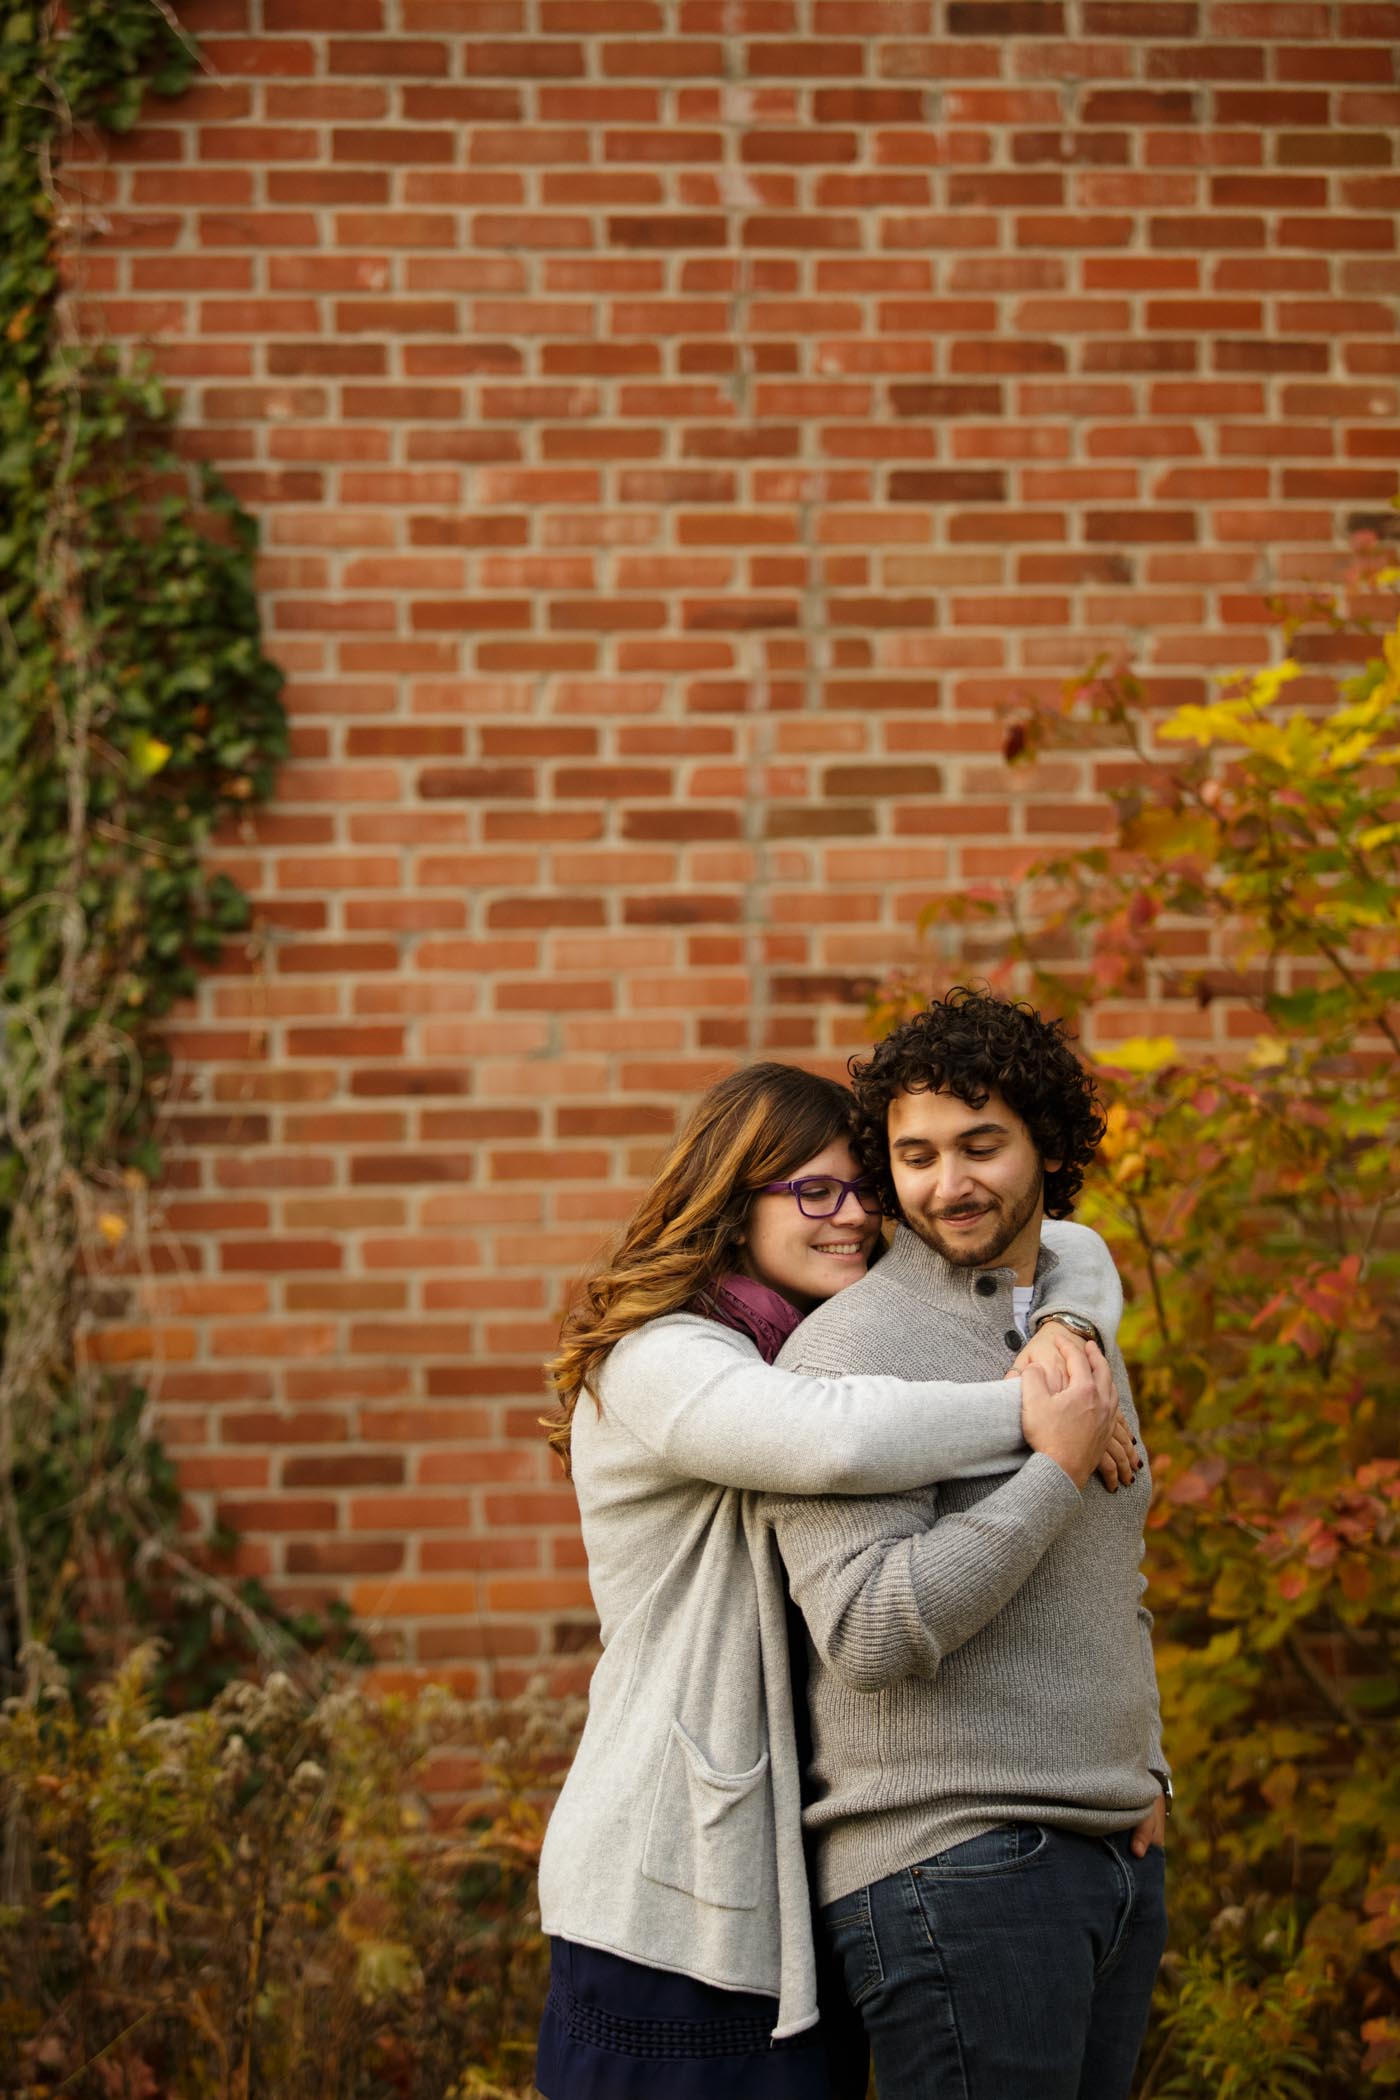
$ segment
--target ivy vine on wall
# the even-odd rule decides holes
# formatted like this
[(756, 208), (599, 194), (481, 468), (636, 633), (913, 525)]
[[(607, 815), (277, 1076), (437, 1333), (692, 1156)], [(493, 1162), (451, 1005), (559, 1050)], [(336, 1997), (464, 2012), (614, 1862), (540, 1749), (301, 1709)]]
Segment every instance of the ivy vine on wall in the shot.
[[(142, 1270), (147, 1188), (159, 1165), (156, 1129), (166, 1068), (156, 1024), (250, 917), (248, 898), (202, 857), (217, 827), (268, 797), (287, 742), (280, 673), (262, 651), (253, 581), (254, 523), (215, 478), (178, 457), (173, 404), (148, 367), (80, 330), (69, 285), (81, 254), (86, 208), (72, 142), (135, 122), (146, 90), (179, 92), (197, 54), (158, 0), (69, 0), (68, 6), (10, 4), (0, 34), (0, 1027), (0, 1676), (32, 1689), (25, 1648), (44, 1642), (75, 1667), (98, 1660), (98, 1623), (110, 1630), (114, 1598), (138, 1621), (197, 1573), (177, 1552), (175, 1479), (151, 1428), (145, 1391), (103, 1368), (88, 1344), (104, 1296)], [(253, 1627), (257, 1616), (230, 1590), (222, 1600)]]

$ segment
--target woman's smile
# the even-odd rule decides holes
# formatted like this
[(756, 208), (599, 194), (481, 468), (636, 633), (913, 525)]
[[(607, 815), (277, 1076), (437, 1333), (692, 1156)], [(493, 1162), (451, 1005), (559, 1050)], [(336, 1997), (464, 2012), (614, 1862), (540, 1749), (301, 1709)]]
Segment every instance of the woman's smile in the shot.
[[(819, 1221), (806, 1217), (792, 1194), (756, 1193), (745, 1228), (744, 1265), (748, 1273), (777, 1291), (802, 1311), (862, 1278), (880, 1230), (880, 1218), (864, 1211), (853, 1190), (847, 1189), (835, 1214)], [(852, 1182), (860, 1171), (848, 1143), (841, 1139), (793, 1170), (790, 1179), (823, 1178)]]

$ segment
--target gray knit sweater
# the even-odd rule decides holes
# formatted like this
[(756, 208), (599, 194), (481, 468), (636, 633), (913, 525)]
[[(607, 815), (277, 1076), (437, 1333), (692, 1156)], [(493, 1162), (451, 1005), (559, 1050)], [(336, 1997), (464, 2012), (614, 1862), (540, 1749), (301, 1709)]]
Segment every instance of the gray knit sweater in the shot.
[[(1095, 1476), (1082, 1495), (1054, 1460), (1037, 1453), (1017, 1472), (877, 1498), (764, 1498), (807, 1630), (813, 1747), (804, 1820), (816, 1840), (818, 1899), (824, 1903), (1008, 1821), (1029, 1821), (1096, 1835), (1131, 1828), (1158, 1797), (1164, 1764), (1141, 1559), (1151, 1476), (1146, 1466), (1133, 1485), (1110, 1495)], [(956, 1269), (904, 1228), (871, 1276), (817, 1309), (789, 1341), (778, 1363), (805, 1374), (994, 1377), (1021, 1345), (1012, 1320), (1014, 1272)], [(1124, 1410), (1137, 1431), (1124, 1365), (1115, 1345), (1110, 1354)]]

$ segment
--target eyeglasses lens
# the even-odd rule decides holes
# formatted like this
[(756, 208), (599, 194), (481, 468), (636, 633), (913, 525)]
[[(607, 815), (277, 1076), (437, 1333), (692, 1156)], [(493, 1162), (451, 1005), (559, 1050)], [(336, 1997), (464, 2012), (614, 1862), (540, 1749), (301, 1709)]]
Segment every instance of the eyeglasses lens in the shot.
[(821, 1219), (832, 1215), (839, 1206), (844, 1193), (842, 1185), (839, 1181), (810, 1179), (798, 1184), (796, 1190), (800, 1211), (810, 1219)]
[[(841, 1208), (849, 1185), (839, 1180), (810, 1178), (796, 1185), (796, 1192), (800, 1210), (804, 1216), (814, 1220), (824, 1219), (835, 1215)], [(878, 1215), (882, 1206), (874, 1182), (863, 1182), (852, 1185), (860, 1205), (868, 1215)]]

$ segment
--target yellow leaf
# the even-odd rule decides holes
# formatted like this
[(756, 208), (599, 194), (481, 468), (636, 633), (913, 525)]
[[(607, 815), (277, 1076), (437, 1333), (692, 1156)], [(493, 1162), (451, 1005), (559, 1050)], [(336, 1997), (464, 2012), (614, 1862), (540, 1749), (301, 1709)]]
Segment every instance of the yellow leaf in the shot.
[(130, 754), (134, 770), (140, 778), (150, 778), (161, 770), (172, 755), (172, 746), (144, 733), (139, 733), (133, 740)]
[(1161, 859), (1170, 859), (1189, 854), (1196, 854), (1208, 859), (1214, 858), (1219, 839), (1219, 829), (1213, 819), (1195, 812), (1148, 809), (1125, 824), (1122, 836), (1125, 846), (1150, 853)]
[(127, 1223), (120, 1215), (113, 1212), (103, 1212), (98, 1215), (97, 1223), (99, 1231), (108, 1245), (114, 1247), (119, 1244), (127, 1233)]
[(1289, 658), (1254, 676), (1250, 686), (1250, 695), (1257, 705), (1268, 705), (1275, 699), (1282, 688), (1300, 675), (1301, 667), (1297, 661)]
[(1261, 1036), (1255, 1039), (1248, 1056), (1248, 1065), (1257, 1070), (1275, 1068), (1288, 1062), (1288, 1049), (1282, 1041), (1275, 1037)]
[(1363, 698), (1336, 711), (1330, 718), (1331, 727), (1338, 730), (1350, 730), (1356, 728), (1374, 728), (1383, 722), (1389, 711), (1390, 700), (1383, 683), (1377, 685)]
[(1282, 1809), (1291, 1802), (1296, 1792), (1299, 1776), (1297, 1767), (1293, 1763), (1285, 1762), (1278, 1765), (1260, 1784), (1260, 1792), (1274, 1809)]
[(1375, 742), (1374, 734), (1364, 731), (1359, 731), (1337, 742), (1328, 755), (1328, 764), (1335, 771), (1355, 764), (1367, 755)]
[(357, 1992), (363, 2002), (414, 1991), (422, 1986), (422, 1973), (412, 1946), (407, 1942), (369, 1941), (357, 1947)]
[(1159, 727), (1158, 734), (1163, 741), (1193, 741), (1203, 746), (1217, 740), (1234, 741), (1238, 739), (1248, 710), (1242, 703), (1220, 703), (1210, 706), (1189, 705), (1180, 709)]
[(1122, 1152), (1130, 1137), (1126, 1104), (1120, 1101), (1114, 1101), (1107, 1110), (1105, 1134), (1100, 1146), (1100, 1156), (1109, 1161), (1116, 1159)]
[(1140, 1074), (1152, 1074), (1177, 1061), (1179, 1053), (1176, 1040), (1170, 1036), (1140, 1037), (1127, 1038), (1103, 1052), (1103, 1062), (1117, 1069)]
[(1228, 696), (1205, 707), (1189, 705), (1178, 710), (1157, 732), (1166, 741), (1192, 741), (1203, 746), (1215, 741), (1233, 742), (1254, 749), (1284, 765), (1302, 763), (1307, 755), (1299, 740), (1310, 741), (1312, 733), (1305, 717), (1296, 714), (1285, 728), (1267, 720), (1267, 712), (1285, 686), (1300, 675), (1301, 666), (1290, 658), (1259, 672), (1240, 671), (1224, 675), (1220, 681)]

